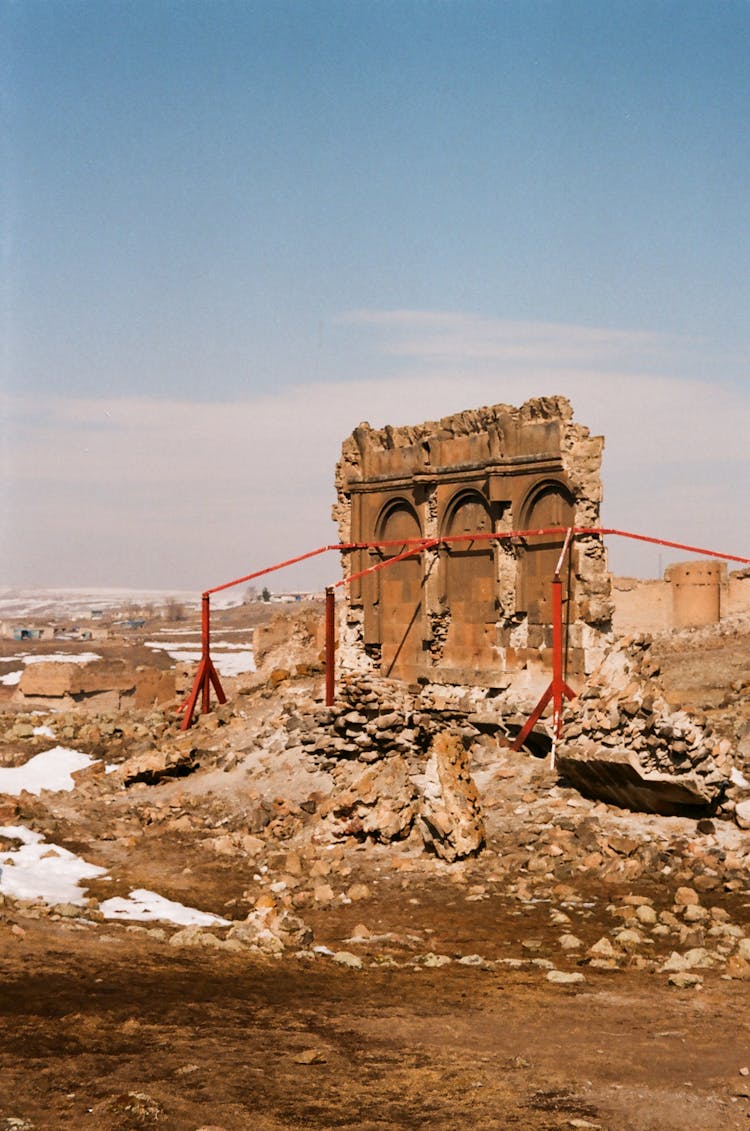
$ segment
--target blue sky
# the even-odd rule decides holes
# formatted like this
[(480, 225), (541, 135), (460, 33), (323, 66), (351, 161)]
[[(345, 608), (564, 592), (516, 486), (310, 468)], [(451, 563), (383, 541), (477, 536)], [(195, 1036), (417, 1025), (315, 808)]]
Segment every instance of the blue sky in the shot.
[[(748, 493), (750, 249), (750, 4), (733, 2), (450, 2), (446, 0), (71, 3), (0, 0), (3, 129), (2, 376), (6, 482), (3, 574), (9, 584), (205, 586), (330, 539), (333, 466), (340, 441), (362, 418), (378, 425), (431, 418), (477, 404), (558, 392), (571, 395), (578, 419), (605, 435), (606, 522), (750, 556), (750, 534), (733, 527), (738, 501)], [(659, 564), (649, 552), (612, 546), (612, 566), (649, 574)], [(318, 565), (289, 582), (326, 581), (332, 566)]]

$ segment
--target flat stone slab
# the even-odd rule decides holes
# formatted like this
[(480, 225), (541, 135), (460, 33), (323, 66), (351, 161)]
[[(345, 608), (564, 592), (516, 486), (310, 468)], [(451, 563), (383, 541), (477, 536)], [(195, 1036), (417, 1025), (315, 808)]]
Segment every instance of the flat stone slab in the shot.
[(597, 753), (579, 752), (572, 746), (558, 748), (556, 765), (560, 774), (584, 795), (637, 811), (658, 813), (662, 815), (693, 815), (707, 812), (715, 799), (694, 777), (686, 775), (676, 776), (655, 772), (644, 771), (636, 754), (632, 751), (601, 749)]

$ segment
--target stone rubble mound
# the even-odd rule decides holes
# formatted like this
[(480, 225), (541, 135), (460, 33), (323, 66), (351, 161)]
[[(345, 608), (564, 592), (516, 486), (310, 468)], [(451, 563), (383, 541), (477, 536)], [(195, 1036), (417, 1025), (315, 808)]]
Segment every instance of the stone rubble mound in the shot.
[[(703, 715), (671, 708), (658, 682), (659, 668), (651, 655), (652, 638), (644, 633), (622, 639), (614, 645), (581, 694), (567, 712), (557, 762), (559, 770), (578, 784), (585, 780), (585, 765), (606, 762), (638, 768), (644, 781), (655, 783), (665, 777), (681, 784), (694, 796), (693, 803), (717, 806), (729, 785), (733, 764), (730, 739), (717, 737)], [(590, 785), (593, 795), (607, 799), (604, 785), (598, 790), (592, 773)]]
[[(484, 830), (478, 793), (470, 773), (464, 742), (478, 738), (481, 729), (468, 720), (476, 717), (457, 707), (439, 712), (421, 708), (419, 697), (409, 693), (403, 685), (366, 674), (341, 679), (335, 707), (317, 707), (309, 714), (289, 712), (284, 721), (290, 744), (298, 742), (304, 755), (333, 774), (336, 787), (320, 813), (334, 837), (370, 838), (384, 843), (407, 838), (420, 814), (420, 829), (427, 846), (448, 861), (475, 854), (484, 842)], [(366, 767), (360, 775), (355, 774), (358, 763)]]
[(359, 839), (371, 838), (384, 843), (405, 838), (411, 830), (417, 810), (417, 794), (404, 759), (397, 753), (376, 767), (370, 767), (347, 789), (340, 793), (336, 790), (330, 800), (321, 807), (321, 816), (338, 825), (332, 835), (339, 837), (353, 836)]
[(393, 681), (379, 680), (367, 674), (341, 678), (337, 691), (337, 703), (332, 707), (319, 707), (302, 724), (301, 743), (311, 753), (331, 760), (350, 759), (371, 763), (395, 754), (414, 759), (428, 747), (431, 735), (431, 721), (414, 710), (413, 698), (403, 686)]

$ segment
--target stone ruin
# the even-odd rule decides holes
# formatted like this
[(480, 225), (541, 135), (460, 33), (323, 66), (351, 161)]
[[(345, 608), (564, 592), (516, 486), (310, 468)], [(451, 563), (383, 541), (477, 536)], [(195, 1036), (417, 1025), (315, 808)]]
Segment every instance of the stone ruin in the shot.
[[(561, 534), (492, 540), (454, 541), (422, 552), (349, 583), (339, 656), (344, 670), (373, 672), (410, 683), (506, 687), (508, 674), (551, 665), (551, 582), (567, 526), (598, 527), (603, 439), (574, 421), (571, 405), (563, 396), (531, 399), (519, 408), (498, 405), (462, 412), (434, 422), (375, 430), (363, 422), (344, 443), (336, 475), (338, 501), (333, 510), (341, 542), (390, 542), (390, 546), (343, 554), (347, 577), (403, 552), (407, 540), (561, 527)], [(576, 538), (566, 562), (563, 580), (568, 637), (567, 670), (572, 676), (589, 674), (601, 659), (611, 623), (610, 582), (602, 538), (593, 535)]]
[[(503, 744), (511, 742), (549, 678), (552, 639), (551, 582), (568, 527), (597, 528), (600, 524), (602, 440), (574, 421), (570, 402), (561, 397), (531, 399), (519, 408), (497, 404), (414, 426), (374, 428), (362, 423), (344, 443), (336, 477), (338, 501), (334, 509), (341, 543), (389, 543), (343, 553), (344, 573), (351, 578), (340, 614), (338, 656), (346, 695), (304, 738), (317, 755), (334, 763), (353, 760), (373, 767), (337, 814), (353, 828), (409, 825), (412, 818), (408, 791), (395, 819), (390, 801), (383, 811), (376, 767), (383, 759), (418, 759), (410, 772), (423, 774), (425, 761), (458, 733), (468, 747), (482, 733)], [(562, 571), (566, 649), (565, 676), (582, 696), (566, 707), (557, 757), (558, 772), (583, 792), (625, 807), (668, 813), (709, 812), (740, 802), (749, 786), (737, 767), (737, 752), (703, 720), (670, 706), (659, 683), (646, 634), (614, 640), (611, 580), (600, 535), (577, 535)], [(689, 623), (708, 616), (702, 606), (714, 596), (717, 562), (673, 567), (675, 588)], [(424, 799), (420, 817), (427, 842), (433, 831), (444, 855), (455, 838), (456, 819), (430, 820)], [(402, 554), (412, 539), (449, 540), (357, 578), (358, 573)], [(560, 533), (449, 541), (458, 534), (517, 532), (552, 527)], [(401, 686), (403, 703), (394, 711), (372, 703)], [(474, 813), (473, 782), (461, 785), (463, 814)], [(383, 796), (398, 793), (384, 779)]]

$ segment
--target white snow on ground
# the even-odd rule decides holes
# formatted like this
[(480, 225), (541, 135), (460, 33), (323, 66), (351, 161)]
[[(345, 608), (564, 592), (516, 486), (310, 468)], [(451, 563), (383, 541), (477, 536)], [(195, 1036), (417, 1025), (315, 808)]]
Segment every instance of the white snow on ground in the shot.
[[(106, 875), (106, 869), (89, 863), (62, 847), (46, 842), (41, 834), (21, 826), (0, 826), (0, 837), (20, 842), (20, 848), (0, 849), (0, 892), (13, 898), (27, 900), (38, 899), (52, 905), (60, 903), (85, 904), (87, 896), (80, 886), (82, 881)], [(129, 898), (111, 898), (99, 906), (106, 919), (145, 921), (163, 921), (185, 926), (227, 925), (228, 920), (169, 900), (145, 889), (131, 891)]]
[[(0, 591), (0, 618), (15, 618), (68, 617), (72, 619), (90, 619), (92, 609), (126, 612), (131, 607), (139, 608), (160, 607), (174, 600), (190, 609), (200, 609), (201, 595), (194, 590), (91, 588), (30, 589), (2, 587)], [(236, 608), (243, 603), (242, 598), (228, 591), (212, 595), (212, 609)]]
[[(163, 650), (167, 651), (171, 656), (171, 650), (178, 649), (193, 648), (198, 650), (198, 654), (200, 657), (200, 644), (198, 640), (189, 642), (181, 641), (150, 641), (144, 642), (146, 647)], [(251, 649), (250, 645), (246, 643), (239, 644), (221, 641), (211, 642), (211, 652), (218, 651), (246, 651)]]
[(0, 767), (0, 794), (18, 796), (24, 790), (37, 796), (44, 789), (55, 791), (70, 791), (76, 786), (71, 774), (92, 764), (94, 760), (87, 754), (60, 746), (56, 746), (29, 759), (25, 764), (15, 767)]
[(33, 735), (37, 737), (46, 737), (54, 739), (55, 735), (52, 729), (49, 726), (41, 725), (34, 728)]
[[(25, 665), (46, 662), (87, 664), (102, 658), (99, 654), (91, 652), (84, 652), (80, 653), (60, 653), (38, 654), (23, 653), (18, 655), (2, 658), (2, 663), (19, 662)], [(24, 670), (16, 670), (0, 675), (0, 684), (7, 686), (18, 686)]]
[[(45, 662), (86, 664), (103, 658), (100, 654), (91, 652), (71, 653), (58, 653), (45, 654), (25, 653), (7, 657), (2, 657), (2, 663), (20, 662), (26, 665)], [(7, 676), (0, 678), (7, 680)], [(19, 679), (22, 673), (18, 672)], [(8, 673), (14, 675), (17, 673)]]
[[(252, 648), (246, 645), (217, 642), (211, 646), (211, 658), (218, 673), (228, 677), (256, 670)], [(197, 663), (201, 658), (201, 649), (185, 650), (183, 643), (172, 641), (148, 641), (145, 646), (155, 649), (164, 650), (173, 659), (178, 662)]]
[(49, 904), (65, 903), (84, 904), (87, 897), (80, 887), (81, 881), (105, 874), (106, 869), (86, 862), (64, 848), (45, 842), (41, 834), (20, 826), (1, 826), (0, 837), (21, 841), (21, 848), (0, 851), (0, 892), (18, 899), (40, 899)]
[[(200, 636), (200, 630), (193, 627), (177, 628), (173, 628), (156, 630), (155, 635), (166, 635), (170, 636), (181, 635), (185, 635)], [(162, 643), (151, 643), (145, 645), (152, 647), (164, 647)]]
[(93, 652), (83, 652), (81, 653), (60, 653), (38, 654), (23, 654), (17, 658), (23, 661), (26, 665), (44, 662), (69, 663), (85, 664), (102, 659), (101, 655)]
[(204, 912), (167, 899), (146, 889), (136, 889), (130, 893), (129, 898), (115, 897), (101, 903), (100, 910), (106, 919), (122, 919), (142, 921), (165, 921), (185, 926), (207, 926), (215, 924), (226, 925), (229, 921), (209, 913)]
[(241, 653), (226, 655), (214, 655), (212, 652), (212, 659), (215, 667), (219, 674), (225, 676), (229, 677), (256, 670), (253, 652), (249, 650)]
[[(170, 627), (169, 628), (157, 629), (152, 629), (154, 637), (165, 636), (191, 635), (199, 639), (201, 635), (201, 629), (198, 627), (186, 627), (182, 628)], [(222, 626), (220, 630), (222, 638), (229, 635), (242, 635), (247, 636), (249, 630), (247, 627), (233, 628), (229, 628)], [(222, 641), (217, 641), (217, 646), (231, 646)], [(162, 647), (163, 643), (156, 645), (151, 645)]]
[(200, 607), (200, 596), (194, 591), (123, 589), (107, 588), (78, 589), (74, 588), (48, 589), (26, 589), (0, 588), (0, 616), (7, 618), (66, 616), (73, 618), (89, 618), (92, 609), (117, 610), (132, 606), (140, 607), (157, 606), (172, 600), (193, 608)]

